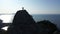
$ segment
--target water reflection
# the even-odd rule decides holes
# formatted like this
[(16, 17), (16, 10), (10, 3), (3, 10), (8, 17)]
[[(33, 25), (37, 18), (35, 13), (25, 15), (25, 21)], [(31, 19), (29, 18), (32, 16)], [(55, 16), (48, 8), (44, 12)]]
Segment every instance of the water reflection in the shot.
[(8, 27), (9, 26), (6, 26), (2, 28), (3, 30), (7, 31)]
[(1, 15), (0, 18), (1, 19), (3, 20), (3, 23), (11, 23), (14, 15)]

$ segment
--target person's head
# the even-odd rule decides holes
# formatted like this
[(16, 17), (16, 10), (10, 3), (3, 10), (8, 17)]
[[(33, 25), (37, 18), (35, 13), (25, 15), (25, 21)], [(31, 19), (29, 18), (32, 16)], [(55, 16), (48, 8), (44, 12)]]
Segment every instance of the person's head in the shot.
[(31, 15), (29, 15), (29, 13), (25, 10), (21, 10), (17, 11), (17, 12), (14, 17), (13, 22), (13, 24), (30, 24), (34, 22), (34, 21)]
[(57, 29), (56, 25), (51, 22), (47, 20), (42, 20), (44, 21), (37, 22), (38, 24), (44, 28), (48, 29), (49, 33), (52, 33), (57, 30)]
[(16, 33), (22, 34), (20, 33), (25, 34), (31, 34), (36, 33), (36, 29), (37, 31), (36, 27), (35, 22), (32, 17), (31, 14), (30, 16), (26, 10), (21, 10), (17, 11), (17, 12), (14, 17), (13, 21), (12, 26), (10, 26), (11, 29), (8, 28), (8, 32), (9, 30), (13, 30), (8, 33), (12, 33), (11, 32), (18, 34)]

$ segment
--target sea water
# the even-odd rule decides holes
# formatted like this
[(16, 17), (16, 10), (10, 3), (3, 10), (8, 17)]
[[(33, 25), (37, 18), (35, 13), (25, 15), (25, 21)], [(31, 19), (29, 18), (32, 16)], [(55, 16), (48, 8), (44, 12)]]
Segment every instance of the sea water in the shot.
[[(60, 14), (32, 14), (33, 19), (37, 22), (39, 21), (48, 20), (55, 24), (60, 30)], [(4, 23), (11, 23), (14, 17), (13, 16), (15, 15), (0, 15), (0, 19), (2, 19)]]
[(54, 23), (60, 30), (60, 14), (34, 14), (36, 15), (32, 15), (34, 19), (36, 22), (46, 20), (52, 21), (50, 22)]

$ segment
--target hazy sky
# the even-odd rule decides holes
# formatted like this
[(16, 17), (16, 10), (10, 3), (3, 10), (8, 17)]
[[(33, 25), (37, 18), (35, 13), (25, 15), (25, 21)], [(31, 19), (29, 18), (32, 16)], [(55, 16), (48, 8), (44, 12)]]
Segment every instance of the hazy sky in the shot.
[(31, 14), (60, 14), (60, 0), (0, 0), (0, 13), (15, 13), (17, 10), (21, 10), (22, 6), (23, 7)]

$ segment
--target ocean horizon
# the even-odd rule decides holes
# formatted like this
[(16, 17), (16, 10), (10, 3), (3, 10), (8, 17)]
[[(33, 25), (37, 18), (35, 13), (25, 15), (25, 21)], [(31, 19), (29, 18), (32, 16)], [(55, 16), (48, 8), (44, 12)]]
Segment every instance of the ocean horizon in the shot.
[[(32, 14), (33, 19), (37, 22), (39, 21), (48, 20), (55, 24), (57, 24), (55, 25), (59, 28), (57, 29), (60, 29), (60, 14)], [(0, 15), (0, 19), (4, 20), (2, 21), (6, 23), (7, 21), (7, 23), (11, 23), (13, 19), (13, 16), (15, 15)]]
[(34, 19), (36, 22), (46, 20), (48, 20), (57, 26), (58, 29), (60, 29), (60, 14), (34, 14), (36, 15), (32, 15)]

